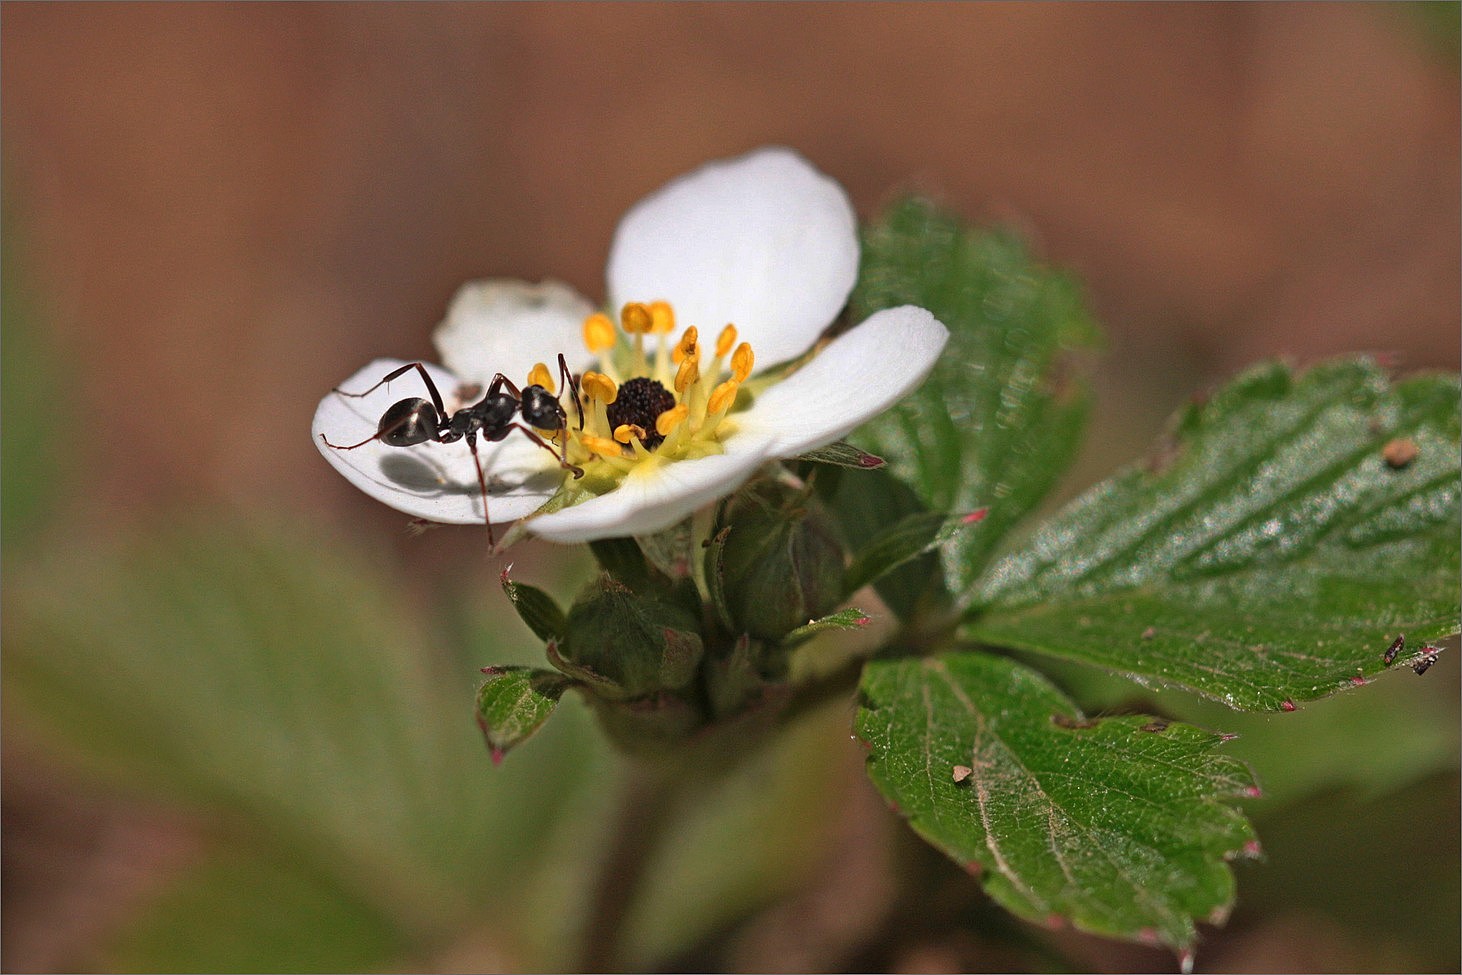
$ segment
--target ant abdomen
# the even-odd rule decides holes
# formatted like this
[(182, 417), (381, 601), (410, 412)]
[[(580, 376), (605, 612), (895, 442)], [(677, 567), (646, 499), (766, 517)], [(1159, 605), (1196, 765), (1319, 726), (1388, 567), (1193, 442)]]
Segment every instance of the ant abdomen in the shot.
[(402, 447), (419, 445), (433, 439), (439, 431), (439, 416), (435, 406), (429, 401), (418, 397), (399, 401), (386, 410), (381, 419), (378, 428), (379, 439), (387, 445)]

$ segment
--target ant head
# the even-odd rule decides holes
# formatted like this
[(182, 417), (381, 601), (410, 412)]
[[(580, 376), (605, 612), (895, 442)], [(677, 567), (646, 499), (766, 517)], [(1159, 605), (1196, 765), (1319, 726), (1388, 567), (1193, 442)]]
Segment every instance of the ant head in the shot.
[(532, 385), (522, 389), (521, 410), (524, 419), (532, 426), (541, 430), (558, 430), (563, 428), (566, 422), (566, 412), (556, 397), (540, 385)]
[(435, 406), (430, 401), (418, 398), (412, 398), (399, 401), (386, 410), (379, 423), (377, 437), (385, 444), (399, 447), (414, 446), (434, 439), (439, 431), (440, 419)]

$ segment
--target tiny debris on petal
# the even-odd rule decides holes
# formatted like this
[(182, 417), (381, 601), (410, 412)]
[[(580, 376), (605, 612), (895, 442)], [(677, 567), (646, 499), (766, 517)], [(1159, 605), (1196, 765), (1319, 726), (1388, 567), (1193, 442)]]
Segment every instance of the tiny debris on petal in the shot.
[(1292, 700), (1286, 699), (1280, 703), (1280, 709), (1285, 712), (1293, 712), (1297, 711), (1297, 706)]
[(973, 771), (971, 767), (960, 765), (954, 765), (952, 771), (953, 782), (960, 783), (971, 777)]
[(1367, 683), (1363, 676), (1355, 675), (1350, 678), (1351, 684), (1358, 687), (1363, 686)]
[(1383, 458), (1388, 466), (1397, 470), (1402, 469), (1410, 465), (1418, 455), (1419, 449), (1416, 443), (1410, 438), (1395, 438), (1386, 443), (1382, 451)]
[(494, 746), (491, 750), (491, 760), (494, 767), (500, 766), (503, 760), (505, 753), (503, 749)]
[(1243, 791), (1247, 797), (1256, 799), (1262, 797), (1262, 791), (1258, 785), (1250, 785)]

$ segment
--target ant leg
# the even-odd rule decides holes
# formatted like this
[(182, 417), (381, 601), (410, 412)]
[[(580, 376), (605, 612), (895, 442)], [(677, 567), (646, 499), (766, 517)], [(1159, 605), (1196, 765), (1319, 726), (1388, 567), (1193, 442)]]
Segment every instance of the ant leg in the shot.
[(350, 393), (337, 388), (332, 391), (339, 395), (358, 398), (366, 396), (382, 386), (414, 369), (419, 373), (440, 416), (447, 416), (443, 400), (435, 384), (421, 362), (410, 363), (395, 370), (388, 374), (370, 388), (360, 393)]
[(542, 438), (530, 428), (520, 423), (513, 422), (509, 426), (522, 432), (532, 441), (555, 456), (559, 462), (559, 466), (563, 469), (572, 472), (576, 480), (582, 478), (584, 474), (583, 469), (567, 462), (566, 458), (560, 450)]
[(560, 382), (573, 393), (573, 398), (579, 418), (578, 429), (583, 432), (585, 421), (583, 406), (580, 396), (578, 381), (569, 369), (564, 355), (559, 353), (558, 358)]
[(506, 385), (511, 395), (516, 399), (521, 400), (522, 396), (520, 388), (510, 379), (500, 372), (495, 374), (488, 388), (486, 396), (490, 396), (496, 394), (504, 384)]
[(495, 538), (488, 508), (488, 492), (486, 480), (478, 453), (475, 433), (467, 436), (467, 443), (473, 459), (477, 474), (483, 504), (484, 514), (490, 549), (495, 549)]

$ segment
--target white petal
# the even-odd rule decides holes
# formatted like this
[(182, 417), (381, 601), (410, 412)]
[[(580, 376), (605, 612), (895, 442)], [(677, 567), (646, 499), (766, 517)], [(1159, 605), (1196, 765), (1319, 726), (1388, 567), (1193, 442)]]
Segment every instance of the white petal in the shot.
[(911, 305), (880, 311), (830, 343), (811, 362), (758, 396), (750, 409), (736, 418), (744, 429), (770, 438), (774, 457), (790, 457), (833, 442), (887, 409), (919, 386), (935, 364), (948, 339), (948, 329), (926, 310)]
[[(319, 403), (312, 425), (312, 438), (325, 459), (359, 489), (379, 501), (415, 517), (448, 524), (483, 524), (481, 491), (472, 455), (465, 442), (394, 447), (373, 439), (353, 449), (338, 449), (328, 444), (353, 445), (375, 435), (382, 412), (399, 400), (414, 397), (431, 398), (418, 374), (414, 370), (363, 397), (350, 397), (331, 392)], [(489, 510), (494, 524), (514, 521), (536, 511), (556, 490), (563, 476), (552, 456), (515, 431), (502, 442), (478, 445), (479, 458), (489, 479)], [(347, 392), (363, 391), (406, 362), (380, 358), (339, 384)], [(459, 380), (439, 366), (425, 364), (449, 412), (462, 405), (455, 397)]]
[(753, 436), (738, 435), (727, 438), (725, 453), (692, 460), (674, 462), (634, 471), (614, 490), (574, 506), (533, 518), (525, 526), (533, 533), (553, 541), (565, 543), (582, 542), (601, 538), (645, 534), (668, 528), (700, 508), (734, 491), (756, 471), (766, 457), (767, 440)]
[(563, 352), (572, 371), (578, 372), (592, 360), (583, 342), (582, 324), (596, 309), (570, 286), (550, 279), (538, 284), (509, 279), (492, 279), (468, 283), (458, 290), (442, 323), (434, 333), (434, 342), (446, 366), (461, 378), (487, 385), (497, 372), (521, 386), (535, 363), (544, 362), (556, 374), (556, 356)]
[(768, 147), (732, 160), (712, 163), (678, 179), (636, 204), (622, 219), (612, 244), (608, 268), (608, 286), (613, 308), (626, 301), (668, 300), (674, 307), (678, 324), (697, 326), (702, 334), (713, 338), (726, 323), (734, 323), (744, 340), (752, 343), (759, 368), (774, 365), (804, 353), (841, 310), (856, 279), (859, 253), (854, 210), (842, 188), (789, 149)]

